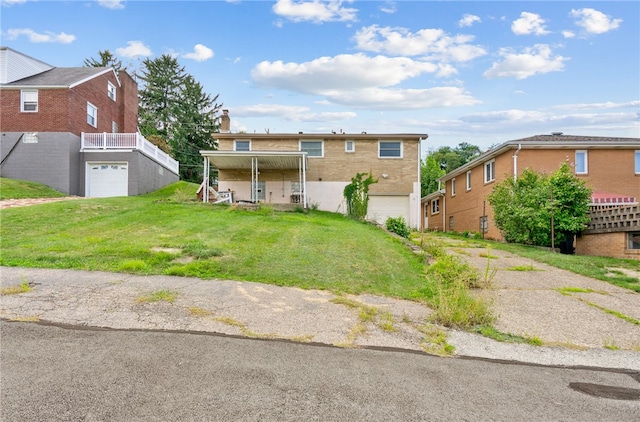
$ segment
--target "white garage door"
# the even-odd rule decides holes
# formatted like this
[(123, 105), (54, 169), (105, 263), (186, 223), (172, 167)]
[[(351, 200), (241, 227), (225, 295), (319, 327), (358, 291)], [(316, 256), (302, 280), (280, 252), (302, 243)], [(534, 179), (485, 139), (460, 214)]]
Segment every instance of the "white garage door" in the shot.
[(87, 163), (88, 168), (87, 172), (88, 176), (88, 190), (86, 196), (93, 197), (103, 197), (128, 196), (128, 163)]
[(369, 196), (368, 212), (367, 219), (374, 220), (379, 224), (384, 225), (388, 217), (403, 217), (406, 223), (410, 224), (410, 211), (409, 196), (396, 195), (380, 196)]

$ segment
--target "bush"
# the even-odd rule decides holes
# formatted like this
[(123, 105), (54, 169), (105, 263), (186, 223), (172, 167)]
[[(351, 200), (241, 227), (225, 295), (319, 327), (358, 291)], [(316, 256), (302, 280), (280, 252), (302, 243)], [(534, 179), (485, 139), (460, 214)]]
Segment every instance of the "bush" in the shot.
[(410, 230), (405, 221), (403, 217), (389, 217), (386, 221), (385, 225), (386, 225), (387, 230), (397, 234), (402, 237), (408, 238), (410, 234)]

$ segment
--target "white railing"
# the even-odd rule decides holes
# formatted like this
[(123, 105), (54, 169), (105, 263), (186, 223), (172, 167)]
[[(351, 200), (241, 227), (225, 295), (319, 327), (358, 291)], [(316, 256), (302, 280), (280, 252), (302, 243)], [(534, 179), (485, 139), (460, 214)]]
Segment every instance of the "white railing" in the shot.
[(133, 149), (138, 150), (163, 165), (177, 174), (179, 173), (179, 163), (174, 159), (146, 139), (139, 133), (83, 133), (81, 137), (81, 150), (122, 150)]

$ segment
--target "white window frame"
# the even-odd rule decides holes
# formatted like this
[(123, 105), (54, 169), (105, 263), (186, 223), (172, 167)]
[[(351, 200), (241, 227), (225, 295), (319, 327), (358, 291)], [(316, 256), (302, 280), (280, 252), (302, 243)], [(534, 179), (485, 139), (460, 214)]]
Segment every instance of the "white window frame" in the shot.
[(488, 161), (483, 164), (484, 172), (484, 183), (489, 183), (495, 181), (495, 159)]
[(439, 214), (440, 210), (440, 203), (439, 198), (435, 199), (432, 199), (431, 202), (431, 215), (434, 215)]
[(107, 90), (108, 96), (111, 100), (116, 101), (116, 86), (112, 83), (109, 80), (108, 82), (108, 86)]
[(457, 179), (453, 178), (451, 180), (451, 195), (452, 197), (456, 195), (456, 180)]
[(92, 126), (97, 128), (98, 121), (97, 120), (98, 109), (96, 106), (89, 102), (87, 102), (87, 123)]
[(112, 122), (112, 133), (119, 133), (119, 128), (117, 122), (113, 121)]
[[(402, 141), (390, 140), (380, 140), (378, 143), (378, 158), (385, 159), (402, 159), (403, 157), (403, 143)], [(388, 155), (383, 156), (381, 155), (382, 147), (383, 144), (391, 144), (391, 143), (395, 144), (399, 144), (399, 155), (397, 156), (386, 156)]]
[[(21, 112), (32, 113), (38, 112), (39, 104), (39, 94), (37, 89), (24, 89), (26, 90), (21, 90), (21, 94), (20, 109)], [(29, 109), (25, 106), (28, 105), (35, 106), (35, 109)]]
[(634, 165), (635, 173), (636, 175), (640, 175), (640, 150), (636, 150), (634, 153)]
[[(576, 150), (575, 153), (575, 173), (578, 174), (588, 174), (588, 154), (587, 150)], [(584, 168), (579, 170), (579, 164), (578, 164), (580, 155), (584, 158), (582, 159)]]
[(471, 170), (470, 170), (466, 172), (466, 189), (467, 191), (471, 190)]
[(353, 140), (346, 140), (345, 143), (345, 152), (350, 153), (354, 153), (355, 151), (355, 141)]
[[(307, 157), (310, 158), (323, 158), (324, 156), (324, 141), (322, 140), (300, 140), (299, 143), (299, 150), (302, 151), (306, 151), (307, 153)], [(320, 145), (320, 155), (311, 155), (307, 149), (303, 149), (303, 144), (307, 144), (310, 143), (319, 143)]]
[[(238, 140), (234, 140), (234, 151), (251, 151), (251, 140), (243, 139), (236, 139)], [(245, 144), (243, 143), (248, 143), (248, 149), (238, 149), (238, 144), (239, 142)]]

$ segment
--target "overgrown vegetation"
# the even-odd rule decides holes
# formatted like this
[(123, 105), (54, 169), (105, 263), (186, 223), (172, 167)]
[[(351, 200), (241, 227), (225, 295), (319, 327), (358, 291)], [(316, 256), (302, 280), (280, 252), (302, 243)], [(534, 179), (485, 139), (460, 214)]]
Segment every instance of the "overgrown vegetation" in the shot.
[(407, 238), (409, 237), (411, 231), (403, 217), (388, 217), (385, 223), (386, 228), (391, 232), (397, 234), (402, 237)]
[[(343, 193), (346, 200), (347, 208), (347, 214), (353, 218), (359, 220), (363, 220), (367, 214), (369, 197), (368, 193), (370, 185), (378, 182), (378, 179), (374, 179), (372, 173), (357, 173), (356, 176), (351, 179), (351, 183), (345, 186)], [(363, 178), (366, 174), (367, 178)]]

